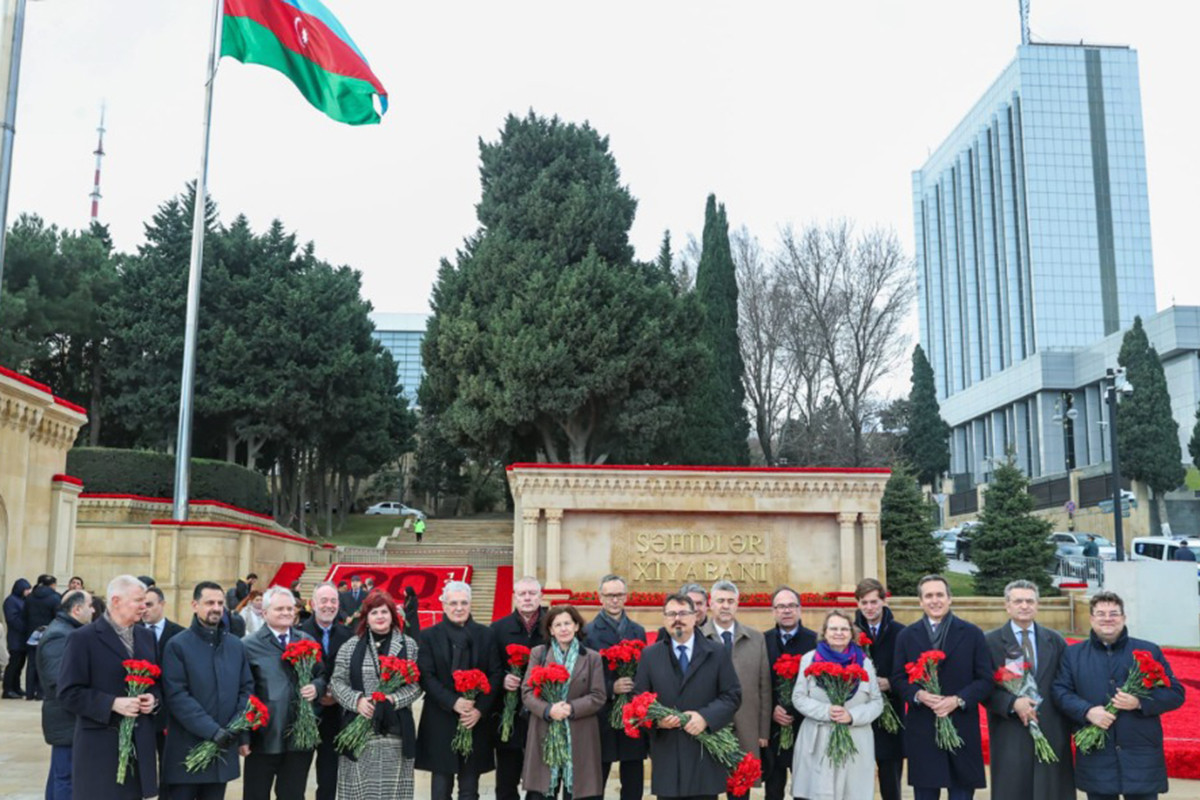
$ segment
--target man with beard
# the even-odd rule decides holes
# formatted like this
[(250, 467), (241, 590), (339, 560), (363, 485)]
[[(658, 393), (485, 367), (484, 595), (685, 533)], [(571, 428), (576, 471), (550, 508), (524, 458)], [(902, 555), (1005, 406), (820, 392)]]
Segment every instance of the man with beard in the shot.
[[(644, 763), (647, 753), (646, 739), (627, 737), (621, 727), (614, 728), (611, 723), (611, 709), (616, 696), (631, 694), (634, 683), (633, 678), (616, 678), (614, 673), (606, 669), (605, 673), (608, 701), (599, 714), (601, 743), (602, 779), (606, 786), (613, 762), (619, 763), (620, 800), (639, 800), (644, 794)], [(626, 640), (646, 641), (645, 629), (626, 615), (625, 608), (628, 593), (625, 579), (611, 573), (601, 579), (599, 589), (602, 611), (585, 627), (586, 647), (597, 652)]]
[(649, 733), (652, 768), (652, 792), (659, 798), (715, 799), (726, 787), (727, 771), (714, 759), (706, 755), (695, 737), (706, 730), (717, 731), (731, 723), (741, 700), (741, 690), (729, 652), (695, 632), (695, 602), (684, 593), (667, 596), (664, 606), (664, 619), (671, 636), (652, 645), (644, 651), (635, 680), (634, 693), (655, 692), (663, 705), (678, 709), (688, 717), (686, 723), (679, 717), (669, 717), (660, 721)]
[[(339, 606), (339, 595), (335, 585), (327, 581), (316, 585), (312, 595), (312, 614), (298, 629), (309, 635), (322, 645), (322, 662), (326, 676), (332, 677), (337, 655), (342, 645), (354, 635), (347, 625), (338, 624)], [(334, 800), (336, 794), (339, 756), (333, 741), (341, 729), (342, 710), (333, 696), (329, 685), (319, 699), (319, 727), (321, 739), (316, 752), (317, 800)]]
[[(163, 758), (163, 779), (170, 787), (168, 800), (223, 800), (227, 783), (240, 777), (239, 755), (231, 750), (236, 744), (242, 757), (248, 754), (249, 735), (239, 736), (229, 731), (229, 726), (244, 714), (254, 685), (243, 642), (228, 631), (222, 623), (226, 594), (217, 583), (205, 581), (196, 585), (193, 592), (192, 608), (194, 616), (190, 627), (172, 638), (164, 650), (163, 679), (168, 731)], [(223, 750), (207, 768), (193, 772), (186, 769), (185, 760), (193, 747), (210, 740)]]
[[(445, 585), (441, 598), (444, 614), (442, 622), (421, 631), (418, 658), (421, 686), (426, 694), (419, 727), (415, 768), (431, 772), (431, 795), (434, 800), (450, 800), (457, 779), (459, 800), (478, 800), (480, 775), (495, 768), (490, 726), (479, 722), (487, 716), (501, 693), (503, 670), (490, 629), (475, 622), (470, 616), (471, 587), (463, 581), (450, 581)], [(491, 692), (479, 694), (473, 701), (462, 696), (455, 690), (454, 671), (478, 669), (487, 676)], [(470, 756), (462, 757), (450, 746), (460, 721), (471, 733), (473, 742)]]
[[(1055, 705), (1079, 726), (1095, 725), (1106, 731), (1103, 747), (1086, 754), (1077, 752), (1074, 784), (1092, 800), (1114, 800), (1120, 794), (1128, 800), (1152, 800), (1169, 789), (1161, 716), (1184, 705), (1184, 692), (1157, 644), (1129, 636), (1122, 597), (1113, 592), (1101, 591), (1089, 600), (1091, 629), (1089, 639), (1067, 647), (1052, 689)], [(1151, 689), (1148, 697), (1139, 697), (1120, 690), (1135, 664), (1134, 651), (1147, 651), (1164, 669), (1168, 685)], [(1106, 707), (1110, 701), (1119, 713), (1109, 712)]]
[[(127, 696), (125, 659), (155, 662), (155, 645), (152, 633), (139, 625), (144, 610), (145, 586), (132, 575), (121, 575), (109, 582), (107, 609), (102, 616), (68, 636), (59, 671), (58, 693), (63, 709), (77, 716), (72, 748), (72, 782), (75, 792), (92, 800), (128, 800), (158, 795), (154, 730), (151, 718), (162, 696), (158, 682), (135, 697)], [(135, 719), (133, 734), (134, 755), (123, 783), (117, 783), (120, 721), (124, 718)]]
[(58, 674), (68, 635), (92, 621), (91, 594), (81, 589), (65, 593), (58, 613), (40, 640), (37, 653), (44, 694), (42, 709), (42, 728), (45, 741), (52, 746), (51, 760), (45, 796), (47, 800), (71, 800), (73, 791), (72, 776), (72, 747), (76, 717), (63, 708), (58, 697)]
[[(1028, 580), (1014, 580), (1004, 588), (1005, 608), (1011, 621), (985, 634), (994, 669), (1009, 667), (1021, 675), (1029, 675), (1029, 684), (1036, 696), (1023, 692), (1016, 694), (998, 685), (988, 702), (988, 724), (990, 740), (992, 786), (990, 795), (993, 800), (1073, 800), (1075, 793), (1070, 742), (1070, 723), (1050, 701), (1054, 680), (1067, 645), (1062, 635), (1036, 623), (1039, 595), (1038, 585)], [(1058, 763), (1042, 763), (1036, 757), (1029, 725), (1039, 728), (1058, 756)]]
[[(885, 704), (890, 703), (898, 719), (903, 717), (904, 705), (899, 695), (891, 690), (890, 677), (893, 673), (896, 639), (905, 626), (895, 621), (886, 599), (886, 590), (876, 578), (866, 578), (856, 586), (855, 595), (858, 606), (854, 624), (870, 638), (870, 644), (865, 648), (874, 665)], [(884, 728), (880, 718), (872, 723), (880, 795), (883, 800), (900, 800), (904, 753), (901, 731), (890, 733)]]
[[(687, 596), (692, 600), (695, 611), (694, 626), (697, 631), (704, 626), (708, 618), (708, 593), (697, 583), (687, 583), (680, 587), (679, 594)], [(657, 631), (656, 641), (661, 641), (671, 637), (667, 626), (663, 626)]]
[(788, 787), (788, 774), (793, 762), (793, 748), (779, 749), (781, 732), (785, 726), (798, 730), (802, 719), (792, 706), (790, 697), (785, 698), (779, 692), (773, 669), (782, 654), (801, 656), (817, 647), (817, 633), (801, 625), (801, 601), (797, 592), (789, 587), (780, 587), (772, 595), (772, 612), (776, 624), (763, 635), (772, 672), (772, 722), (768, 745), (764, 748), (763, 769), (766, 800), (783, 800)]
[[(535, 577), (525, 576), (515, 582), (513, 590), (515, 609), (511, 614), (492, 623), (491, 630), (497, 649), (497, 657), (502, 665), (507, 665), (507, 645), (516, 644), (531, 648), (544, 643), (541, 627), (544, 610), (541, 605), (543, 588)], [(499, 733), (500, 714), (494, 713), (489, 723), (495, 728), (496, 760), (496, 800), (517, 800), (520, 796), (518, 789), (521, 778), (528, 725), (528, 713), (523, 704), (519, 703), (511, 735), (507, 742), (501, 742)], [(502, 691), (520, 691), (521, 676), (513, 675), (505, 668)], [(493, 710), (503, 709), (503, 700), (494, 703)]]
[[(948, 583), (941, 575), (927, 575), (918, 582), (917, 592), (924, 617), (900, 631), (897, 637), (891, 686), (907, 703), (903, 735), (904, 751), (908, 761), (908, 782), (914, 789), (914, 800), (938, 800), (941, 788), (947, 788), (949, 800), (970, 800), (975, 789), (986, 787), (978, 707), (990, 696), (993, 686), (991, 661), (982, 631), (976, 626), (954, 616), (951, 610), (952, 599)], [(921, 653), (932, 650), (945, 652), (945, 660), (937, 666), (941, 694), (935, 695), (908, 680), (905, 664), (919, 661)], [(942, 749), (936, 743), (935, 720), (949, 717), (964, 745), (955, 751)]]

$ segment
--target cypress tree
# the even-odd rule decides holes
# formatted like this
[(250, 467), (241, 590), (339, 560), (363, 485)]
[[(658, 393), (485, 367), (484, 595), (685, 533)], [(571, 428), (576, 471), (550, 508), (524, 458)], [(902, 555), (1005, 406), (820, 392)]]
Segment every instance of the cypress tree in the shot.
[(1200, 469), (1200, 408), (1198, 408), (1195, 415), (1196, 419), (1191, 438), (1189, 442), (1189, 454), (1191, 455), (1193, 465)]
[(1002, 596), (1004, 587), (1010, 580), (1023, 579), (1035, 582), (1043, 594), (1050, 590), (1052, 582), (1048, 569), (1054, 559), (1055, 547), (1048, 539), (1053, 527), (1049, 521), (1034, 514), (1034, 500), (1028, 491), (1029, 481), (1009, 458), (1009, 461), (998, 466), (984, 500), (984, 507), (979, 516), (981, 525), (971, 530), (971, 556), (978, 567), (975, 586), (979, 595)]
[(949, 434), (950, 428), (940, 415), (940, 410), (937, 398), (933, 371), (920, 345), (914, 348), (912, 359), (913, 364), (908, 408), (907, 429), (901, 440), (901, 450), (904, 458), (913, 466), (918, 483), (932, 486), (935, 492), (939, 490), (936, 480), (950, 468)]
[(744, 404), (743, 365), (738, 338), (738, 291), (734, 264), (730, 246), (725, 208), (710, 194), (707, 200), (701, 257), (697, 269), (695, 292), (703, 311), (702, 342), (709, 352), (710, 358), (688, 405), (688, 430), (684, 460), (696, 464), (744, 465), (749, 463), (748, 439), (750, 427)]
[(881, 536), (887, 544), (887, 585), (894, 594), (911, 595), (916, 593), (917, 582), (925, 575), (942, 572), (948, 563), (939, 543), (931, 534), (934, 528), (932, 506), (925, 500), (913, 475), (904, 467), (897, 467), (887, 482), (881, 502)]
[(1118, 407), (1118, 446), (1123, 474), (1149, 486), (1159, 507), (1160, 521), (1166, 521), (1164, 494), (1177, 488), (1183, 482), (1186, 472), (1182, 464), (1182, 453), (1178, 433), (1178, 424), (1173, 418), (1170, 398), (1161, 362), (1155, 349), (1150, 345), (1140, 317), (1136, 317), (1133, 327), (1125, 334), (1117, 362), (1126, 369), (1126, 377), (1133, 387), (1132, 395), (1122, 398)]

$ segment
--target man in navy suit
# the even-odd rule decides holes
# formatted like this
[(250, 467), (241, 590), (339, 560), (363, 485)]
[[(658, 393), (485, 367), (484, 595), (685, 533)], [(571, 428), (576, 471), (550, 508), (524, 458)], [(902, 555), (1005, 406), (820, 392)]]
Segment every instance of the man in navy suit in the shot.
[[(72, 755), (72, 782), (77, 792), (91, 800), (131, 800), (158, 794), (154, 724), (151, 717), (162, 697), (158, 682), (137, 697), (127, 697), (125, 660), (134, 659), (156, 663), (156, 645), (153, 633), (139, 624), (144, 613), (146, 586), (131, 574), (114, 577), (107, 588), (108, 602), (104, 615), (68, 636), (60, 668), (58, 690), (62, 708), (76, 716)], [(133, 743), (136, 756), (129, 767), (124, 783), (116, 783), (120, 723), (123, 718), (135, 718)]]
[[(892, 689), (908, 703), (903, 741), (908, 763), (908, 782), (914, 789), (915, 800), (937, 800), (943, 787), (947, 789), (949, 800), (971, 800), (975, 789), (986, 787), (978, 705), (988, 699), (993, 688), (991, 659), (983, 633), (978, 627), (954, 616), (951, 611), (951, 593), (946, 579), (939, 575), (927, 575), (918, 582), (917, 592), (924, 616), (900, 632), (897, 638), (891, 682)], [(937, 666), (941, 694), (935, 695), (908, 680), (905, 664), (917, 662), (924, 651), (941, 650), (947, 658)], [(936, 719), (949, 717), (964, 744), (954, 752), (940, 748), (935, 741)]]

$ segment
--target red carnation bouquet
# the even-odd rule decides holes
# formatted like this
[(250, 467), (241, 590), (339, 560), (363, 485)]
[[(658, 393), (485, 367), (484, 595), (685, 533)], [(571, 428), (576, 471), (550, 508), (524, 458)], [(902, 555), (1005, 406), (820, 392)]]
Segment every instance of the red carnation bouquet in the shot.
[[(941, 695), (940, 682), (937, 675), (938, 664), (945, 660), (946, 654), (938, 649), (922, 652), (917, 661), (906, 663), (905, 669), (909, 681), (920, 686), (930, 694)], [(935, 742), (940, 749), (954, 752), (964, 744), (950, 717), (936, 717), (935, 725), (936, 729)]]
[[(372, 701), (376, 703), (386, 701), (389, 695), (408, 685), (418, 683), (420, 674), (416, 661), (392, 656), (379, 656), (380, 673), (378, 686), (371, 696)], [(356, 759), (361, 755), (372, 734), (372, 721), (357, 714), (354, 719), (343, 728), (334, 739), (335, 749)]]
[[(1149, 697), (1153, 689), (1160, 687), (1170, 687), (1170, 681), (1162, 664), (1158, 662), (1150, 651), (1142, 650), (1133, 650), (1135, 662), (1128, 674), (1121, 691), (1142, 698)], [(1078, 753), (1086, 754), (1102, 749), (1105, 745), (1108, 732), (1092, 723), (1075, 732), (1074, 739)], [(1120, 712), (1111, 701), (1104, 706), (1107, 712), (1115, 714)]]
[[(518, 704), (520, 688), (516, 690), (506, 691), (500, 726), (500, 737), (502, 742), (508, 742), (511, 736), (514, 725)], [(507, 666), (508, 673), (523, 679), (530, 655), (530, 648), (519, 644), (510, 644), (506, 646)]]
[[(289, 644), (283, 653), (281, 658), (292, 665), (296, 672), (298, 689), (308, 685), (312, 682), (312, 675), (316, 662), (322, 657), (322, 646), (313, 639), (299, 639)], [(296, 749), (307, 750), (315, 749), (320, 742), (320, 737), (315, 709), (312, 704), (296, 695), (299, 706), (296, 719), (289, 733), (291, 743)]]
[[(888, 691), (883, 691), (883, 711), (879, 719), (880, 724), (884, 731), (890, 734), (896, 734), (904, 727), (891, 701), (892, 693)], [(858, 638), (858, 644), (874, 662), (871, 649), (875, 643), (866, 632), (862, 632)]]
[[(465, 698), (472, 701), (480, 694), (490, 694), (491, 688), (486, 674), (477, 669), (457, 670), (452, 673), (456, 691)], [(460, 717), (451, 745), (453, 751), (465, 757), (469, 757), (473, 749), (473, 742), (472, 731), (464, 726)]]
[[(125, 680), (127, 697), (136, 697), (146, 692), (161, 675), (161, 669), (153, 662), (135, 659), (128, 659), (121, 662), (127, 673)], [(122, 716), (119, 729), (119, 741), (117, 775), (117, 784), (124, 784), (130, 764), (136, 756), (133, 744), (133, 734), (137, 717)]]
[[(564, 665), (553, 663), (542, 666), (531, 667), (529, 680), (534, 695), (551, 704), (565, 700), (570, 674)], [(565, 767), (571, 757), (568, 748), (567, 721), (551, 719), (547, 735), (543, 742), (542, 754), (544, 763), (550, 768)]]
[[(850, 663), (844, 666), (832, 662), (822, 661), (813, 661), (805, 671), (805, 676), (813, 679), (828, 697), (831, 705), (844, 706), (856, 692), (860, 684), (869, 680), (869, 675), (863, 667), (855, 663)], [(826, 755), (835, 766), (841, 766), (858, 752), (847, 725), (835, 723), (827, 745)]]
[[(647, 643), (636, 638), (631, 640), (623, 640), (612, 646), (599, 651), (600, 656), (606, 660), (607, 669), (615, 674), (615, 679), (635, 677), (642, 653)], [(619, 694), (614, 697), (609, 720), (611, 727), (618, 729), (623, 726), (623, 710), (628, 700), (628, 694)]]
[[(1027, 697), (1034, 702), (1035, 708), (1041, 704), (1042, 699), (1033, 679), (1032, 666), (1027, 662), (1011, 662), (997, 669), (993, 676), (996, 684), (1018, 697)], [(1040, 763), (1055, 763), (1059, 760), (1048, 740), (1035, 720), (1028, 722), (1027, 728), (1034, 742), (1035, 756)]]
[[(741, 750), (731, 727), (727, 726), (717, 731), (707, 729), (695, 737), (706, 753), (719, 762), (731, 774), (727, 780), (727, 790), (734, 796), (744, 795), (761, 777), (761, 763), (758, 758)], [(681, 711), (663, 705), (657, 701), (657, 693), (644, 692), (629, 699), (623, 710), (623, 730), (630, 738), (640, 738), (642, 729), (650, 729), (657, 722), (671, 716), (678, 717), (686, 726), (689, 716)]]
[[(799, 675), (802, 656), (791, 654), (783, 654), (771, 667), (776, 676), (777, 689), (780, 696), (780, 704), (786, 709), (792, 709), (792, 699), (796, 679)], [(780, 738), (776, 752), (781, 752), (794, 747), (795, 731), (794, 725), (780, 727)]]
[[(236, 734), (260, 729), (269, 723), (269, 712), (267, 707), (257, 696), (251, 695), (244, 712), (233, 720), (226, 728), (231, 733)], [(188, 772), (198, 772), (207, 769), (220, 752), (218, 745), (212, 741), (205, 741), (196, 745), (187, 753), (184, 764)]]

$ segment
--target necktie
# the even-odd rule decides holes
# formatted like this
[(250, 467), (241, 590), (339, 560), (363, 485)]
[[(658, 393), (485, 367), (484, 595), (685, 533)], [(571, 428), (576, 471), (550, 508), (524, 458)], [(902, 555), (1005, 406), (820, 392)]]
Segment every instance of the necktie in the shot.
[(323, 653), (328, 653), (330, 641), (330, 629), (323, 629), (322, 640)]
[(785, 648), (790, 640), (791, 634), (785, 632), (781, 632), (780, 636), (781, 640), (781, 647)]
[(731, 651), (733, 644), (732, 637), (732, 633), (728, 631), (724, 631), (721, 635), (724, 642), (725, 647), (727, 651)]
[(1033, 648), (1030, 638), (1030, 631), (1027, 629), (1021, 629), (1021, 648), (1026, 662), (1030, 665), (1030, 669), (1036, 671), (1036, 666)]
[(877, 638), (878, 632), (878, 626), (872, 624), (871, 629), (871, 638), (873, 641)]
[(680, 667), (682, 672), (686, 674), (689, 662), (689, 659), (686, 645), (678, 645), (677, 648), (679, 656), (678, 657)]
[(286, 650), (287, 646), (287, 634), (279, 634), (277, 637), (282, 648)]

